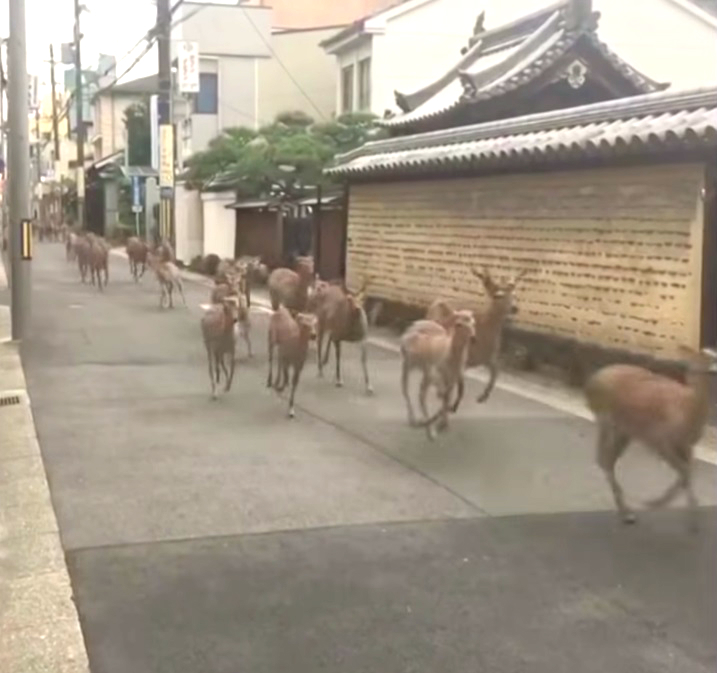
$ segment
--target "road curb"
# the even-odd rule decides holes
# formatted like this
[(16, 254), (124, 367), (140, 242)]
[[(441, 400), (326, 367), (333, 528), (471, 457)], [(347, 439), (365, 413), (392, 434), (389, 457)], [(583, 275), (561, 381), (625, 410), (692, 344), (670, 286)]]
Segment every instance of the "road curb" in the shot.
[[(89, 664), (46, 475), (19, 351), (19, 344), (11, 339), (8, 307), (0, 307), (3, 311), (0, 317), (0, 496), (0, 671), (62, 671), (66, 673), (89, 673)], [(7, 281), (0, 259), (0, 290)]]

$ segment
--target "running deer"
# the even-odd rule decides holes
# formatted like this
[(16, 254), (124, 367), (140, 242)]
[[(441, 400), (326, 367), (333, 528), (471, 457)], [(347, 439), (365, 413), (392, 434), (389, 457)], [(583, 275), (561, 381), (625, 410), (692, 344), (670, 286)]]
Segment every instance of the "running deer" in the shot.
[(147, 257), (147, 262), (150, 267), (154, 271), (160, 287), (160, 308), (164, 308), (165, 300), (168, 300), (168, 307), (173, 309), (173, 292), (176, 287), (182, 298), (183, 303), (186, 307), (186, 302), (179, 270), (173, 262), (163, 261), (154, 253), (148, 250)]
[(691, 529), (697, 526), (697, 503), (691, 480), (691, 466), (694, 446), (701, 437), (709, 415), (710, 375), (717, 373), (717, 352), (706, 349), (699, 352), (682, 347), (687, 363), (686, 383), (682, 383), (638, 366), (619, 364), (604, 367), (590, 377), (584, 387), (588, 405), (595, 416), (598, 427), (597, 462), (605, 474), (611, 489), (618, 512), (623, 522), (632, 524), (636, 519), (634, 512), (626, 505), (623, 492), (615, 474), (616, 463), (633, 439), (642, 443), (677, 472), (677, 479), (662, 495), (647, 503), (650, 508), (666, 506), (682, 491), (686, 493)]
[(87, 275), (90, 269), (91, 242), (87, 236), (88, 235), (80, 234), (76, 242), (75, 247), (76, 257), (82, 284), (87, 282)]
[(149, 250), (148, 244), (135, 235), (127, 239), (126, 247), (126, 251), (129, 263), (130, 273), (136, 283), (145, 274), (147, 262), (147, 254)]
[(296, 257), (296, 271), (286, 268), (277, 268), (269, 275), (268, 285), (273, 311), (277, 310), (280, 304), (291, 311), (301, 312), (306, 310), (309, 294), (315, 279), (313, 259), (309, 257)]
[(175, 253), (170, 241), (163, 237), (156, 249), (156, 253), (159, 257), (162, 262), (176, 263)]
[[(340, 285), (318, 281), (310, 301), (311, 306), (318, 319), (317, 336), (318, 369), (320, 378), (323, 374), (323, 369), (328, 363), (332, 342), (334, 346), (336, 364), (335, 385), (340, 388), (343, 384), (341, 370), (341, 342), (358, 343), (360, 348), (360, 355), (366, 393), (370, 395), (373, 391), (369, 377), (367, 362), (368, 321), (364, 307), (365, 291), (371, 279), (366, 278), (357, 293), (352, 293)], [(325, 334), (327, 339), (325, 353), (322, 349)]]
[(246, 344), (248, 357), (253, 358), (251, 339), (251, 321), (249, 308), (244, 291), (243, 279), (244, 277), (243, 267), (239, 266), (239, 274), (228, 273), (224, 276), (225, 282), (216, 284), (211, 293), (210, 300), (211, 304), (220, 304), (226, 297), (236, 297), (238, 308), (237, 332), (236, 336), (241, 336)]
[[(266, 271), (265, 267), (261, 263), (261, 258), (257, 256), (251, 256), (245, 255), (238, 259), (239, 263), (244, 265), (246, 270), (244, 292), (247, 305), (249, 308), (251, 305), (251, 291), (255, 282), (260, 275)], [(266, 280), (266, 275), (263, 279)]]
[(104, 286), (107, 286), (109, 278), (108, 268), (109, 252), (109, 246), (103, 238), (91, 234), (88, 237), (90, 242), (89, 247), (89, 268), (92, 285), (96, 285), (101, 292), (103, 289), (103, 275), (104, 277)]
[[(436, 438), (433, 424), (437, 421), (437, 430), (444, 430), (448, 424), (449, 399), (451, 391), (462, 381), (470, 344), (475, 335), (475, 320), (471, 311), (465, 310), (456, 310), (453, 315), (452, 324), (448, 330), (433, 320), (419, 320), (413, 323), (402, 336), (400, 346), (402, 361), (401, 385), (408, 412), (409, 425), (414, 426), (426, 427), (430, 439)], [(419, 402), (423, 416), (423, 421), (417, 424), (408, 390), (410, 374), (415, 369), (421, 370), (422, 376), (419, 391)], [(430, 386), (434, 386), (441, 402), (440, 410), (433, 416), (429, 418), (426, 406), (426, 397)]]
[[(488, 400), (497, 380), (503, 331), (506, 321), (510, 315), (517, 313), (518, 309), (514, 304), (514, 291), (517, 284), (529, 271), (524, 270), (508, 280), (496, 281), (485, 266), (482, 272), (472, 267), (471, 272), (482, 282), (489, 299), (489, 304), (481, 310), (474, 312), (475, 326), (475, 338), (469, 346), (466, 368), (485, 366), (489, 372), (489, 379), (483, 391), (477, 398), (477, 402), (482, 403)], [(426, 319), (433, 320), (440, 324), (448, 330), (453, 323), (456, 311), (444, 300), (436, 300), (428, 309)], [(464, 380), (457, 381), (458, 390), (455, 401), (451, 406), (451, 412), (457, 411), (464, 393)]]
[[(235, 327), (238, 317), (238, 303), (236, 297), (225, 297), (221, 303), (210, 306), (201, 318), (201, 330), (207, 354), (209, 375), (211, 386), (211, 399), (217, 399), (217, 387), (221, 381), (221, 374), (224, 374), (225, 384), (224, 391), (229, 392), (232, 384), (235, 371)], [(229, 367), (227, 370), (227, 358), (229, 362)]]
[[(314, 314), (297, 312), (295, 318), (284, 305), (279, 305), (270, 318), (268, 334), (268, 355), (269, 365), (267, 381), (267, 387), (272, 388), (281, 393), (289, 382), (289, 370), (292, 369), (291, 386), (288, 408), (288, 418), (294, 418), (295, 414), (294, 404), (295, 394), (307, 356), (309, 341), (316, 339), (316, 331), (317, 319)], [(275, 380), (273, 375), (274, 357), (275, 350), (277, 357), (277, 368)]]

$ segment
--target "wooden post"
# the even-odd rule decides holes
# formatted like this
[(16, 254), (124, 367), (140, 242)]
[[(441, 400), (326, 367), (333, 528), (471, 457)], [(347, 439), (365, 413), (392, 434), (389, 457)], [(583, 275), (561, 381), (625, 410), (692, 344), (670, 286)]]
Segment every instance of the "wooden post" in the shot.
[(321, 277), (323, 276), (322, 269), (321, 255), (322, 225), (322, 188), (320, 184), (317, 188), (317, 200), (314, 213), (313, 224), (314, 271)]
[(346, 282), (347, 266), (348, 229), (349, 221), (349, 185), (345, 183), (343, 196), (341, 201), (343, 210), (343, 220), (341, 236), (341, 249), (340, 272), (340, 277)]

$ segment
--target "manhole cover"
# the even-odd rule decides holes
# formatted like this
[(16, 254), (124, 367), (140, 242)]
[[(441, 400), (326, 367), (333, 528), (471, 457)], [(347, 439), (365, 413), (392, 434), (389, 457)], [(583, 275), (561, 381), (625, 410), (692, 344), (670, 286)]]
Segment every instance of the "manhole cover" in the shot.
[(20, 397), (15, 395), (11, 396), (0, 397), (0, 407), (10, 406), (20, 404)]

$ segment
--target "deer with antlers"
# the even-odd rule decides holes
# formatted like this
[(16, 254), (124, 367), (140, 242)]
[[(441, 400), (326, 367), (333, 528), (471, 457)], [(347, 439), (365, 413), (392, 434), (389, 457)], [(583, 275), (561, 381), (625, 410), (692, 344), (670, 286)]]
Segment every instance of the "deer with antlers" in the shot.
[[(482, 271), (470, 266), (471, 273), (481, 280), (489, 299), (489, 305), (482, 310), (474, 311), (475, 327), (475, 337), (469, 346), (466, 364), (466, 368), (485, 366), (489, 372), (489, 379), (483, 391), (477, 398), (477, 402), (482, 403), (487, 401), (495, 385), (499, 369), (499, 360), (504, 326), (509, 316), (515, 314), (518, 310), (514, 303), (514, 291), (518, 283), (529, 271), (524, 270), (514, 276), (499, 280), (495, 280), (486, 266)], [(429, 308), (426, 316), (427, 320), (433, 320), (449, 330), (455, 320), (456, 310), (444, 300), (436, 300)], [(461, 376), (457, 381), (457, 397), (449, 409), (455, 414), (461, 402), (464, 392), (464, 380)]]
[[(367, 276), (363, 282), (359, 290), (355, 293), (348, 290), (341, 284), (318, 281), (309, 303), (318, 318), (317, 335), (318, 366), (319, 376), (323, 376), (323, 368), (328, 364), (331, 345), (334, 345), (336, 365), (335, 376), (335, 385), (340, 388), (343, 384), (341, 370), (341, 342), (359, 343), (362, 369), (366, 394), (373, 394), (368, 371), (367, 354), (368, 321), (364, 306), (365, 292), (370, 280)], [(324, 336), (327, 337), (326, 349), (322, 352)]]

